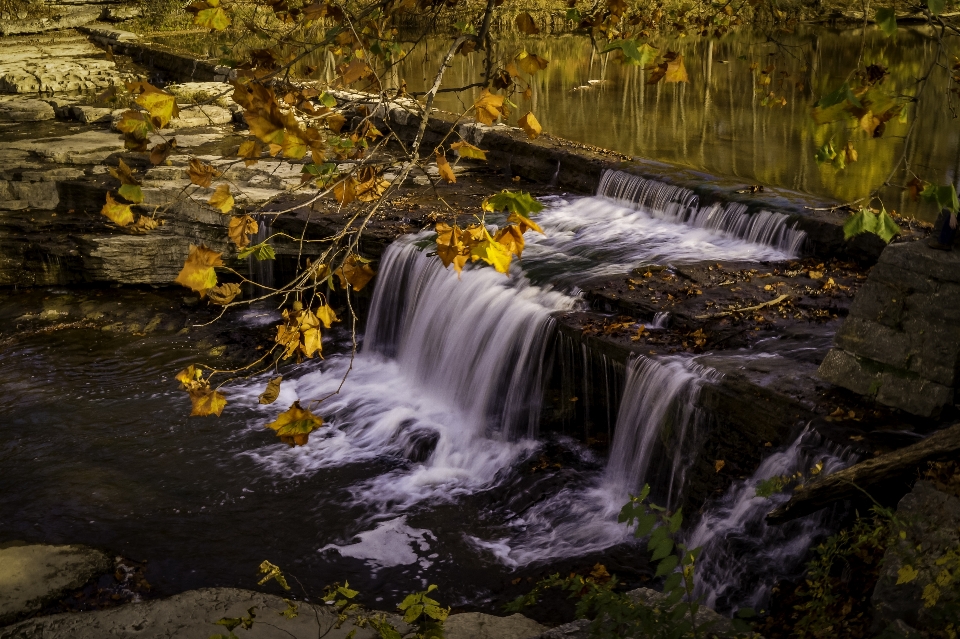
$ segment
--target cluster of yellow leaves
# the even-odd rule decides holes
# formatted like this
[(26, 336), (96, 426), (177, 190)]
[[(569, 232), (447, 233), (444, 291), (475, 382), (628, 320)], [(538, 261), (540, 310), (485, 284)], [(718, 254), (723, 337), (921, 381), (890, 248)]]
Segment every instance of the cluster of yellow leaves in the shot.
[(203, 378), (202, 371), (191, 364), (190, 366), (177, 374), (176, 378), (180, 383), (183, 390), (187, 392), (191, 400), (192, 406), (191, 416), (202, 416), (215, 415), (220, 416), (227, 402), (225, 395), (216, 390), (211, 388), (209, 380)]
[[(317, 128), (303, 125), (297, 118), (295, 110), (289, 105), (281, 105), (273, 89), (257, 81), (244, 81), (239, 79), (234, 82), (233, 100), (244, 108), (244, 118), (252, 135), (266, 146), (273, 157), (282, 151), (284, 157), (297, 160), (303, 158), (309, 149), (315, 153), (315, 158), (322, 157), (326, 139)], [(246, 160), (252, 161), (259, 157), (262, 148), (253, 141), (248, 141), (242, 145), (238, 154)]]
[(115, 199), (111, 192), (107, 193), (105, 203), (100, 213), (119, 226), (124, 227), (133, 224), (132, 229), (136, 232), (144, 232), (157, 228), (158, 222), (153, 218), (141, 215), (134, 225), (135, 217), (130, 205), (142, 203), (144, 198), (140, 181), (136, 178), (128, 165), (121, 158), (116, 168), (112, 167), (108, 170), (112, 176), (120, 181), (121, 185), (117, 192), (119, 199)]
[(288, 410), (280, 414), (275, 421), (269, 423), (266, 427), (275, 431), (281, 442), (286, 443), (291, 446), (304, 445), (308, 442), (309, 434), (323, 425), (323, 419), (300, 406), (299, 401), (295, 401)]
[(350, 175), (343, 178), (334, 185), (333, 194), (340, 204), (345, 205), (355, 201), (368, 202), (380, 199), (390, 185), (373, 166), (365, 165), (358, 170), (355, 175)]
[[(933, 576), (931, 571), (932, 580), (924, 586), (921, 597), (926, 608), (934, 608), (940, 599), (944, 589), (952, 586), (958, 582), (958, 575), (960, 575), (960, 548), (948, 550), (934, 561), (934, 565), (940, 569)], [(917, 579), (921, 572), (909, 564), (904, 564), (898, 570), (897, 585), (909, 583)], [(900, 532), (901, 539), (906, 537), (905, 532)]]
[(304, 308), (300, 302), (295, 302), (292, 308), (283, 310), (283, 322), (277, 326), (276, 344), (284, 349), (281, 359), (288, 359), (298, 352), (309, 359), (316, 355), (322, 356), (321, 332), (320, 328), (321, 324), (326, 328), (330, 328), (333, 322), (340, 321), (330, 306), (323, 304), (318, 307), (315, 312)]
[(355, 254), (350, 254), (344, 260), (342, 266), (335, 271), (340, 283), (341, 287), (346, 289), (348, 285), (354, 290), (358, 291), (363, 289), (375, 275), (375, 271), (370, 266), (370, 261)]

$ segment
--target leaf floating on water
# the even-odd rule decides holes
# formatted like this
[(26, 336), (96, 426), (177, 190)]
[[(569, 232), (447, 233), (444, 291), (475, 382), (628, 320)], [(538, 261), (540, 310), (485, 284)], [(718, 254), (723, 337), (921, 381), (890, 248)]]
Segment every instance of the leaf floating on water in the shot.
[(446, 183), (455, 183), (456, 179), (455, 175), (449, 163), (443, 154), (438, 152), (436, 155), (436, 162), (440, 176)]
[(231, 193), (229, 184), (221, 184), (216, 190), (207, 203), (212, 207), (218, 210), (223, 214), (228, 214), (234, 206), (234, 199)]
[(208, 290), (207, 293), (211, 302), (220, 305), (226, 305), (233, 301), (241, 292), (241, 288), (239, 284), (235, 283), (224, 283)]
[(230, 220), (228, 231), (228, 236), (234, 243), (238, 249), (245, 249), (249, 244), (251, 235), (255, 235), (259, 231), (259, 226), (256, 220), (247, 214), (240, 217), (235, 217)]
[[(323, 425), (323, 419), (300, 406), (299, 401), (295, 401), (288, 410), (280, 414), (275, 421), (270, 423), (266, 426), (275, 431), (281, 441), (290, 445), (303, 445), (308, 442), (309, 434)], [(267, 576), (261, 584), (271, 577)]]
[(189, 255), (175, 282), (199, 293), (202, 299), (207, 291), (217, 285), (217, 278), (214, 267), (223, 265), (221, 258), (221, 254), (210, 249), (203, 245), (197, 246), (191, 245)]
[(106, 196), (106, 202), (101, 211), (102, 214), (121, 227), (131, 224), (135, 220), (129, 204), (120, 203), (113, 199), (109, 191)]

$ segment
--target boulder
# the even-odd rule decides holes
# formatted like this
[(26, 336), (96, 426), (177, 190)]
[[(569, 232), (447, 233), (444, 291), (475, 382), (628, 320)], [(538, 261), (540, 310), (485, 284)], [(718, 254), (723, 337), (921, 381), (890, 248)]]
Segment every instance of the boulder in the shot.
[(0, 625), (7, 624), (37, 611), (69, 590), (79, 588), (92, 578), (108, 571), (114, 566), (109, 557), (100, 551), (77, 545), (60, 546), (42, 545), (16, 545), (0, 549)]
[(450, 615), (444, 625), (446, 639), (529, 639), (542, 634), (547, 629), (535, 621), (520, 614), (514, 614), (507, 617), (501, 617), (475, 612)]
[(44, 101), (35, 99), (17, 99), (13, 100), (7, 100), (0, 102), (0, 122), (35, 122), (54, 119), (56, 114), (53, 107)]
[(89, 124), (100, 123), (106, 123), (111, 122), (113, 109), (107, 108), (88, 106), (71, 106), (71, 113), (73, 118), (83, 123)]
[[(897, 519), (903, 524), (905, 536), (886, 550), (873, 597), (875, 631), (880, 631), (898, 621), (921, 630), (936, 629), (940, 622), (938, 618), (946, 608), (960, 606), (960, 585), (956, 581), (940, 584), (940, 596), (935, 606), (929, 608), (924, 605), (924, 590), (937, 582), (945, 568), (951, 572), (949, 565), (936, 562), (947, 553), (960, 551), (960, 498), (941, 491), (929, 482), (921, 480), (899, 503), (896, 513)], [(898, 584), (900, 568), (907, 564), (917, 571), (916, 577), (906, 583)]]
[[(283, 598), (258, 592), (229, 588), (210, 588), (185, 592), (169, 598), (142, 602), (94, 612), (57, 614), (27, 620), (0, 630), (0, 639), (44, 639), (50, 637), (69, 637), (73, 639), (101, 639), (105, 637), (147, 639), (168, 639), (172, 637), (209, 637), (216, 634), (227, 634), (226, 627), (215, 624), (218, 619), (247, 617), (252, 607), (255, 615), (252, 628), (236, 630), (244, 639), (316, 639), (319, 635), (329, 639), (343, 639), (356, 629), (356, 639), (373, 639), (378, 634), (369, 627), (357, 629), (348, 621), (339, 629), (334, 628), (338, 617), (331, 608), (298, 602), (298, 615), (289, 619), (279, 615), (288, 607)], [(410, 628), (395, 616), (389, 618), (403, 634)]]

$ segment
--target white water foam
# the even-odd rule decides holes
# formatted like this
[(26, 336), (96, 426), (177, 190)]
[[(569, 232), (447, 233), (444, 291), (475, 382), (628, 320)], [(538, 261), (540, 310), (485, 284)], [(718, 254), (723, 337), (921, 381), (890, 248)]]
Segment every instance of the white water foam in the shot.
[(740, 607), (761, 608), (766, 602), (773, 587), (778, 580), (797, 576), (807, 552), (814, 542), (827, 534), (827, 514), (822, 512), (780, 525), (767, 525), (765, 518), (769, 512), (789, 499), (789, 493), (775, 494), (768, 498), (756, 496), (756, 490), (760, 481), (801, 472), (808, 478), (812, 468), (819, 463), (823, 464), (821, 473), (825, 475), (841, 469), (857, 461), (851, 449), (825, 444), (817, 433), (805, 429), (789, 447), (766, 458), (749, 479), (734, 483), (717, 503), (707, 506), (698, 524), (686, 537), (686, 546), (703, 548), (698, 562), (696, 592), (708, 607), (731, 612)]
[(419, 564), (422, 570), (429, 568), (432, 562), (428, 553), (435, 538), (429, 530), (413, 528), (407, 525), (405, 515), (381, 523), (374, 529), (357, 534), (355, 543), (344, 545), (330, 544), (320, 549), (319, 552), (336, 551), (342, 556), (355, 558), (363, 561), (374, 570), (405, 565)]

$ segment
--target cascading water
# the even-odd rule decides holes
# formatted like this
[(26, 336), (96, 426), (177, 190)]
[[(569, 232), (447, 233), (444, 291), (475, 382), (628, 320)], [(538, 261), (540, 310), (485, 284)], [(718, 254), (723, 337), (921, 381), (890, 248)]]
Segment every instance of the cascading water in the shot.
[(785, 253), (796, 255), (802, 247), (806, 234), (789, 226), (789, 217), (767, 211), (750, 214), (746, 206), (738, 203), (716, 204), (700, 207), (698, 196), (687, 188), (671, 186), (619, 171), (607, 170), (602, 176), (597, 192), (598, 196), (647, 211), (653, 216), (694, 227), (712, 230), (758, 244), (773, 246)]
[(768, 498), (757, 496), (756, 491), (761, 481), (783, 476), (788, 477), (800, 471), (806, 477), (817, 464), (822, 463), (821, 474), (829, 474), (856, 462), (856, 452), (826, 442), (814, 431), (805, 429), (789, 447), (766, 458), (749, 479), (736, 482), (716, 504), (707, 507), (698, 524), (687, 536), (685, 544), (690, 548), (701, 547), (702, 551), (697, 566), (696, 592), (708, 607), (731, 612), (741, 607), (761, 608), (766, 602), (776, 581), (797, 577), (807, 552), (815, 541), (827, 535), (828, 514), (821, 512), (781, 525), (768, 525), (765, 520), (766, 514), (789, 499), (789, 493), (774, 494)]
[[(270, 259), (264, 260), (260, 260), (252, 255), (247, 258), (248, 270), (248, 275), (251, 281), (257, 284), (272, 288), (275, 286), (274, 269), (274, 261)], [(259, 244), (265, 241), (272, 233), (272, 227), (268, 220), (270, 218), (266, 215), (256, 215), (258, 229), (256, 234), (251, 239), (251, 245)], [(255, 294), (259, 295), (263, 293), (259, 291)]]

